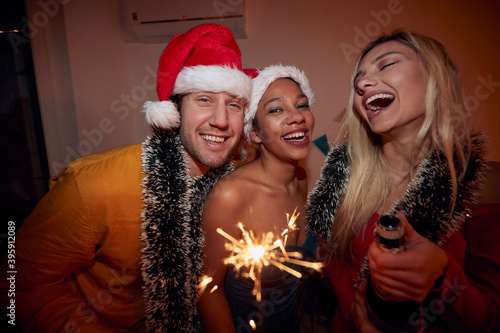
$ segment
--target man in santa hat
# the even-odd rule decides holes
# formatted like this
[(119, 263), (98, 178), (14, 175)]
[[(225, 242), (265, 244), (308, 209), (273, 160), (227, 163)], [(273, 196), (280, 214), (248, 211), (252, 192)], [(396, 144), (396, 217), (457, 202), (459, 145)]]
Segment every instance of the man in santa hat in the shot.
[(144, 143), (120, 148), (82, 158), (71, 163), (57, 176), (51, 179), (50, 190), (24, 222), (17, 235), (15, 267), (3, 267), (15, 277), (15, 297), (8, 296), (12, 286), (6, 275), (2, 277), (2, 309), (15, 302), (15, 323), (29, 332), (119, 332), (126, 331), (195, 332), (201, 330), (196, 308), (196, 302), (203, 264), (202, 251), (204, 240), (199, 223), (203, 202), (214, 184), (233, 167), (226, 159), (240, 140), (243, 125), (244, 109), (251, 93), (251, 80), (242, 71), (240, 50), (230, 31), (223, 25), (205, 24), (173, 37), (160, 58), (157, 81), (158, 101), (145, 103), (144, 112), (153, 132)]

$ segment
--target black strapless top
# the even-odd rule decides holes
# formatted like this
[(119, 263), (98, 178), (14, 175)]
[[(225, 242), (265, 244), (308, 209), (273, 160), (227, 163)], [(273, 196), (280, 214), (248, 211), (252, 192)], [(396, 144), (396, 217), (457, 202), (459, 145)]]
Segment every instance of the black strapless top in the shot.
[[(284, 332), (300, 332), (298, 314), (299, 304), (297, 296), (297, 290), (299, 286), (300, 279), (286, 272), (281, 270), (273, 265), (263, 267), (261, 275), (261, 293), (262, 297), (261, 302), (257, 302), (256, 298), (252, 293), (254, 286), (253, 280), (239, 276), (233, 269), (229, 268), (226, 276), (224, 285), (226, 297), (230, 306), (236, 331), (237, 332), (251, 333), (256, 332), (271, 332), (275, 333)], [(313, 256), (310, 250), (304, 247), (292, 246), (286, 246), (286, 252), (301, 252), (304, 258), (311, 258)], [(303, 266), (286, 263), (289, 267), (300, 272), (306, 271)], [(250, 327), (249, 322), (252, 318), (257, 326), (255, 331)]]

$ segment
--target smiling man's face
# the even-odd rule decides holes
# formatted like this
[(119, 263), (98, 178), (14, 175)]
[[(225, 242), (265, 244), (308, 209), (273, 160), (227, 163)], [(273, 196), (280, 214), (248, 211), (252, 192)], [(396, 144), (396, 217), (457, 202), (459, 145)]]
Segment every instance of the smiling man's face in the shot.
[(240, 140), (243, 126), (244, 100), (225, 93), (197, 92), (185, 95), (182, 102), (181, 111), (181, 118), (180, 135), (182, 143), (188, 155), (189, 162), (192, 168), (196, 164), (199, 168), (204, 169), (203, 167), (212, 168), (221, 166), (227, 159), (232, 150), (236, 147)]

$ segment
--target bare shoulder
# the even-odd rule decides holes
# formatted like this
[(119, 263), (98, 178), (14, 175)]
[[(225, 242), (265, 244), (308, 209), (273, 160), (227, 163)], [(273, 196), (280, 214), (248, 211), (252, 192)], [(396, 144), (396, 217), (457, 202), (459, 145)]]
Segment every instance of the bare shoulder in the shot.
[(237, 169), (224, 177), (214, 186), (207, 199), (204, 206), (202, 218), (204, 224), (208, 226), (212, 223), (216, 223), (221, 226), (232, 225), (242, 218), (241, 214), (246, 211), (252, 199), (252, 193), (255, 193), (255, 183), (238, 169)]
[(211, 191), (207, 200), (219, 202), (226, 205), (235, 205), (246, 198), (248, 194), (247, 188), (254, 186), (250, 178), (249, 180), (247, 176), (238, 169), (224, 176), (214, 187)]

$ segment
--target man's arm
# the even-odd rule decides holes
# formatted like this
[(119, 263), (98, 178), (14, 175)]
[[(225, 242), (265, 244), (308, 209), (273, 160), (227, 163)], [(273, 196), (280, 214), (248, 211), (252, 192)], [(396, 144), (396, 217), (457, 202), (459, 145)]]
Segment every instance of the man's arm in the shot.
[[(85, 198), (80, 191), (76, 177), (70, 171), (60, 175), (50, 192), (44, 196), (31, 214), (23, 223), (15, 238), (15, 267), (6, 267), (9, 261), (5, 260), (1, 280), (2, 303), (3, 307), (14, 301), (16, 306), (16, 325), (26, 325), (26, 330), (68, 332), (79, 324), (90, 319), (86, 313), (86, 303), (71, 282), (83, 267), (91, 265), (94, 252), (97, 244), (89, 212)], [(15, 293), (7, 293), (12, 289), (7, 280), (8, 275), (15, 275)], [(16, 274), (7, 274), (13, 270)]]

